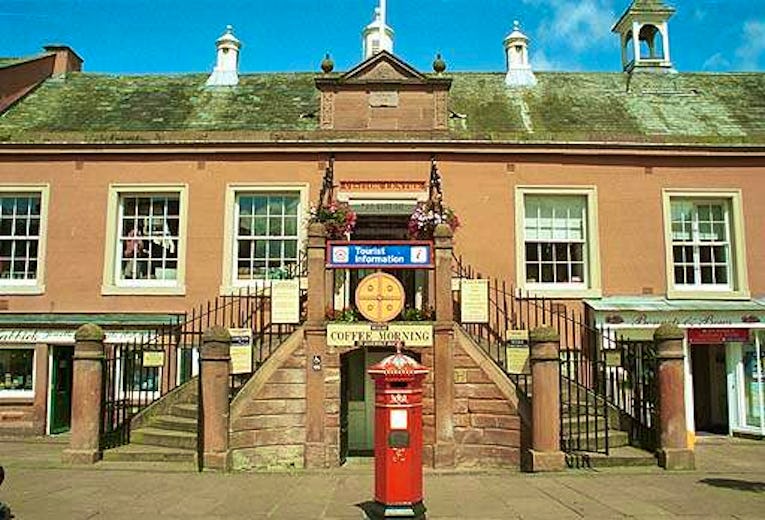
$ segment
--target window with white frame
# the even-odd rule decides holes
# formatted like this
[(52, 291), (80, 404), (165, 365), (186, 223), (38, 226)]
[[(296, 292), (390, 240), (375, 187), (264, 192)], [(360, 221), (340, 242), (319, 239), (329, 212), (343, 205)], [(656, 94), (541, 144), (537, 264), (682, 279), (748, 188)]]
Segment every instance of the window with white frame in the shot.
[(144, 194), (120, 193), (119, 197), (116, 266), (116, 281), (118, 285), (131, 286), (175, 286), (178, 279), (180, 226), (180, 197), (178, 193), (148, 193)]
[(671, 230), (673, 278), (676, 289), (733, 290), (733, 258), (730, 202), (725, 200), (680, 198), (673, 197), (670, 202), (671, 208)]
[(571, 194), (525, 194), (523, 201), (524, 264), (526, 285), (552, 285), (566, 287), (587, 287), (588, 282), (587, 217), (587, 195)]
[(300, 194), (271, 192), (258, 193), (246, 192), (237, 192), (235, 199), (235, 268), (234, 284), (243, 284), (255, 280), (264, 280), (282, 278), (290, 271), (294, 271), (298, 261)]
[(40, 266), (39, 262), (41, 246), (42, 199), (42, 193), (2, 193), (0, 197), (0, 285), (34, 285), (38, 282)]
[(2, 347), (0, 350), (0, 398), (5, 397), (29, 397), (33, 396), (34, 386), (34, 348), (14, 348)]

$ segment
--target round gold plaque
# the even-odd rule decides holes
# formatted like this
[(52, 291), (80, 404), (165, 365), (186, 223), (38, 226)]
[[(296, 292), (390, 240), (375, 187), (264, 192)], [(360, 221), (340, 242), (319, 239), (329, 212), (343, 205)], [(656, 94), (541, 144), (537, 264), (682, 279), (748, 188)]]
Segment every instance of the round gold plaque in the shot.
[(380, 272), (365, 277), (359, 284), (356, 290), (355, 301), (359, 312), (367, 319), (373, 322), (382, 323), (393, 320), (403, 309), (405, 302), (405, 292), (401, 283), (392, 275)]

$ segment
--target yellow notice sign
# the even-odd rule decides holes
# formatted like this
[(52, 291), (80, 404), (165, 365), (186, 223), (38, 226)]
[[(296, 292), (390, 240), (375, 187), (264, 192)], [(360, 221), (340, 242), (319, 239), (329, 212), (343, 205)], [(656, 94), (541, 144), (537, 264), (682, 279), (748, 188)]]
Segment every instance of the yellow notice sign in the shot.
[(506, 347), (506, 369), (508, 373), (515, 374), (530, 374), (529, 357), (529, 348), (510, 347)]
[(164, 351), (143, 351), (143, 356), (142, 363), (144, 368), (162, 367), (164, 364)]
[(461, 323), (488, 323), (489, 319), (489, 311), (488, 307), (489, 301), (488, 294), (489, 284), (489, 280), (478, 280), (462, 279), (460, 287)]
[(300, 288), (298, 279), (290, 280), (273, 280), (271, 283), (272, 317), (271, 322), (275, 324), (296, 324), (300, 322)]
[(620, 350), (606, 350), (605, 355), (606, 367), (621, 367), (622, 363), (621, 352)]
[(229, 333), (232, 340), (230, 349), (231, 367), (232, 374), (252, 373), (252, 330), (243, 328), (229, 328)]
[(384, 325), (377, 325), (369, 323), (350, 324), (340, 323), (328, 323), (327, 328), (327, 344), (334, 347), (363, 346), (384, 346), (391, 345), (397, 341), (403, 341), (406, 347), (425, 347), (433, 345), (433, 327), (429, 324), (416, 325), (391, 323)]

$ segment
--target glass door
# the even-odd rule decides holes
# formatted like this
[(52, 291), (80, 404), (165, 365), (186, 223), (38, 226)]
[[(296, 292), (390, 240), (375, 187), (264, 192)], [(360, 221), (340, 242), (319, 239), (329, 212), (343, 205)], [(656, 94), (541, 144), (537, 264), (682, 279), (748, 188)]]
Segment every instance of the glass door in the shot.
[(728, 365), (728, 377), (732, 391), (729, 405), (736, 410), (731, 416), (731, 430), (743, 433), (760, 434), (765, 434), (765, 378), (763, 372), (765, 365), (765, 351), (763, 351), (760, 333), (752, 334), (751, 342), (743, 343), (729, 343), (727, 347), (730, 354), (730, 361)]

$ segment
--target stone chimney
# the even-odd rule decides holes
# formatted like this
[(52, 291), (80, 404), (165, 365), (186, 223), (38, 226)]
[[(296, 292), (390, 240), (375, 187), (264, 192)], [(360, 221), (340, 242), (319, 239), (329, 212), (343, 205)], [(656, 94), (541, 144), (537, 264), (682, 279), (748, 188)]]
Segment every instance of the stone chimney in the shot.
[(520, 31), (520, 25), (518, 21), (514, 21), (514, 30), (505, 38), (504, 43), (506, 58), (507, 72), (505, 82), (509, 87), (532, 87), (536, 85), (537, 81), (533, 73), (529, 62), (528, 49), (528, 44), (529, 38)]
[(241, 47), (241, 43), (233, 34), (233, 27), (228, 25), (224, 34), (216, 41), (217, 51), (217, 57), (216, 66), (206, 82), (206, 86), (234, 86), (238, 84), (238, 65), (239, 51)]

